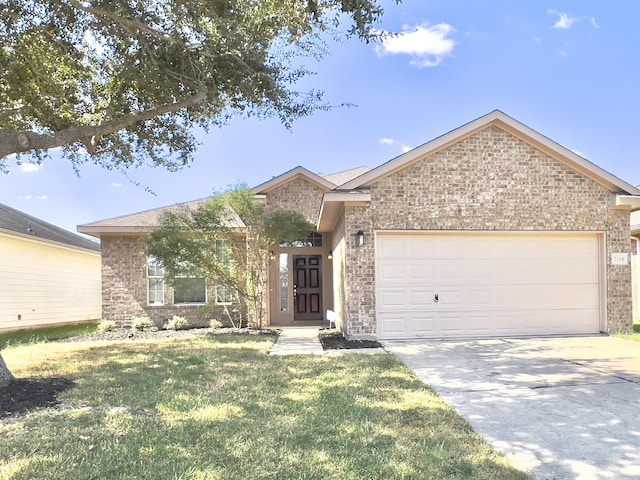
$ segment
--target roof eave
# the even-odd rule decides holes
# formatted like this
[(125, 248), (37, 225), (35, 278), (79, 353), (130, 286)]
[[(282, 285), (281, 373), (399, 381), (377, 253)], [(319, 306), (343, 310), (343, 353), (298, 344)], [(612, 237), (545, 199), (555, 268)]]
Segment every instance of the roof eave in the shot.
[[(7, 235), (21, 238), (27, 240), (56, 246), (72, 250), (77, 250), (94, 254), (100, 255), (100, 244), (96, 242), (96, 249), (80, 246), (36, 236), (22, 233), (11, 230), (0, 228), (0, 233)], [(92, 242), (92, 241), (86, 238), (87, 242)]]
[(353, 206), (368, 206), (371, 200), (371, 194), (368, 192), (328, 192), (323, 195), (322, 203), (316, 226), (318, 232), (322, 233), (333, 232), (342, 212), (344, 207)]
[(637, 211), (640, 210), (640, 196), (635, 195), (631, 195), (611, 194), (612, 208), (619, 210)]

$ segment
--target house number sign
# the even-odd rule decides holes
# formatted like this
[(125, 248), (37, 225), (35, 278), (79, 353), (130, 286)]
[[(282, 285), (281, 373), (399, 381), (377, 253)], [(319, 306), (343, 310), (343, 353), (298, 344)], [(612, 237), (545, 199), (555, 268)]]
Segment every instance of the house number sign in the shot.
[(628, 265), (628, 253), (612, 253), (611, 262), (612, 265)]

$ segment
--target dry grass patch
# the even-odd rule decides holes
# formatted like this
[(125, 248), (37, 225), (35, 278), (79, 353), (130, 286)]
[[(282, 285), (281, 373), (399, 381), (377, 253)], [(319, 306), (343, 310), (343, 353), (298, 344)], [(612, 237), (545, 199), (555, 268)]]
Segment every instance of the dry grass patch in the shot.
[(17, 376), (64, 376), (74, 380), (77, 386), (61, 394), (58, 407), (38, 410), (0, 422), (0, 479), (130, 478), (159, 479), (404, 479), (527, 479), (479, 437), (465, 421), (391, 355), (374, 355), (269, 357), (267, 353), (273, 343), (260, 336), (220, 335), (209, 337), (124, 343), (52, 343), (6, 349), (3, 354)]

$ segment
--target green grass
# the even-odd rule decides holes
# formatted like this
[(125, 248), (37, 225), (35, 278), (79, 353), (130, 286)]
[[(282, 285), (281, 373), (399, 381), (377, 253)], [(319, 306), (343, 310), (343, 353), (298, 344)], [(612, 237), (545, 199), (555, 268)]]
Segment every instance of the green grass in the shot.
[(76, 325), (26, 330), (14, 331), (7, 333), (0, 333), (0, 349), (4, 348), (8, 346), (13, 346), (51, 341), (62, 339), (85, 334), (94, 333), (97, 329), (97, 324), (81, 324)]
[(618, 337), (638, 342), (640, 342), (640, 322), (636, 322), (633, 326), (633, 333), (629, 334), (621, 334), (617, 335)]
[(0, 420), (0, 479), (9, 479), (347, 479), (524, 479), (529, 477), (515, 469), (476, 434), (467, 423), (392, 355), (363, 355), (268, 357), (271, 341), (263, 336), (220, 335), (213, 337), (119, 343), (49, 343), (8, 348), (2, 354), (17, 377), (64, 376), (75, 379), (76, 387), (62, 394), (59, 407), (34, 411), (16, 418)]

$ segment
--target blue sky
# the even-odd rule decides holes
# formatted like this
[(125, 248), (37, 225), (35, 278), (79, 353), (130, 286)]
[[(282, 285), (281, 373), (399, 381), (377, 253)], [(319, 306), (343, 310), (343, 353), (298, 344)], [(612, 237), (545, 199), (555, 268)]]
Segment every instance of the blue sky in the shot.
[(633, 185), (640, 185), (640, 120), (640, 38), (637, 20), (640, 16), (640, 2), (505, 0), (406, 0), (399, 6), (385, 1), (386, 13), (380, 25), (383, 30), (405, 33), (382, 44), (368, 45), (355, 41), (331, 44), (330, 54), (319, 63), (307, 63), (317, 74), (304, 81), (303, 87), (322, 89), (329, 104), (355, 103), (356, 107), (335, 109), (298, 121), (289, 132), (275, 120), (233, 119), (229, 125), (198, 136), (202, 144), (191, 167), (175, 173), (153, 168), (131, 169), (127, 176), (88, 165), (82, 166), (79, 179), (69, 164), (55, 157), (40, 167), (13, 165), (9, 174), (0, 174), (0, 202), (75, 232), (76, 225), (207, 196), (229, 185), (244, 181), (252, 187), (299, 165), (320, 173), (331, 173), (361, 166), (373, 167), (497, 108)]

